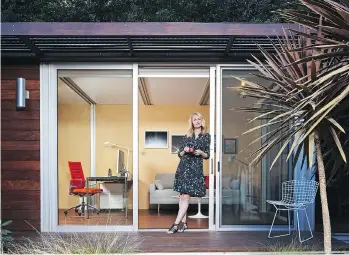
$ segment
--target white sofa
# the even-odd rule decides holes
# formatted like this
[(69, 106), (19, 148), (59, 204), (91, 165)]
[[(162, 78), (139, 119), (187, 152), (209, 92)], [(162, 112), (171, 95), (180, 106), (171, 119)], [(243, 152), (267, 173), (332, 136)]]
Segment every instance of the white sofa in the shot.
[[(149, 185), (150, 205), (158, 205), (158, 212), (159, 212), (161, 204), (178, 204), (179, 200), (172, 196), (178, 196), (180, 193), (173, 191), (174, 180), (175, 174), (161, 173), (155, 175), (155, 182)], [(231, 205), (240, 205), (246, 203), (246, 188), (245, 181), (240, 179), (234, 179), (232, 175), (224, 175), (222, 179), (222, 204)], [(208, 204), (210, 200), (206, 199), (202, 199), (202, 204)], [(191, 199), (189, 204), (197, 204), (197, 200)], [(209, 193), (208, 188), (206, 190), (207, 197)]]

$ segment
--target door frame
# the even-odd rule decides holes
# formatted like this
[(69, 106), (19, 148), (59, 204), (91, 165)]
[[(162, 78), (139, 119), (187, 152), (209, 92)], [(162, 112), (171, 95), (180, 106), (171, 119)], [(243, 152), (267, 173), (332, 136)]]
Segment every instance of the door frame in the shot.
[[(216, 160), (216, 209), (215, 214), (216, 230), (219, 231), (267, 231), (270, 229), (270, 225), (228, 225), (222, 226), (222, 211), (221, 209), (222, 205), (221, 200), (222, 202), (222, 188), (221, 190), (222, 175), (221, 166), (223, 150), (222, 149), (222, 139), (220, 139), (222, 136), (222, 74), (223, 70), (250, 71), (257, 71), (257, 69), (250, 64), (218, 64), (216, 67), (216, 135), (217, 139)], [(288, 225), (282, 226), (277, 226), (277, 225), (273, 227), (273, 231), (288, 231)], [(295, 226), (294, 224), (295, 220), (295, 215), (293, 218), (293, 224), (291, 224), (291, 230), (294, 230)]]
[[(138, 64), (87, 63), (60, 63), (56, 64), (48, 63), (41, 63), (40, 66), (40, 178), (41, 232), (77, 232), (96, 231), (136, 231), (138, 228), (138, 106), (138, 88)], [(90, 226), (58, 225), (58, 169), (57, 165), (58, 161), (58, 122), (57, 118), (58, 102), (57, 103), (58, 92), (57, 88), (58, 84), (58, 70), (132, 70), (133, 88), (133, 169), (133, 224), (120, 226)], [(91, 106), (91, 120), (90, 122), (91, 130), (90, 134), (91, 138), (91, 174), (95, 174), (95, 107)]]
[[(208, 217), (209, 222), (208, 229), (188, 230), (189, 231), (202, 231), (215, 230), (214, 217), (214, 177), (214, 144), (213, 139), (215, 132), (215, 82), (216, 80), (215, 75), (216, 69), (216, 65), (205, 64), (200, 66), (194, 65), (187, 65), (184, 67), (181, 65), (169, 65), (164, 64), (160, 65), (140, 65), (139, 68), (138, 78), (147, 78), (151, 77), (156, 78), (208, 78), (210, 81), (210, 126), (211, 143), (210, 146), (209, 173), (209, 219)], [(159, 231), (164, 229), (139, 229), (139, 231)]]

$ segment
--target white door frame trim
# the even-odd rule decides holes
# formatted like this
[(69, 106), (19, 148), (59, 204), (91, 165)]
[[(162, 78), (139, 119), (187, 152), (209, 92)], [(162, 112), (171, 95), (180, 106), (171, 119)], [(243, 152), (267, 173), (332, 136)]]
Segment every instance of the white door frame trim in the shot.
[(214, 168), (215, 170), (214, 163), (214, 148), (215, 122), (215, 101), (216, 77), (216, 67), (211, 65), (210, 70), (210, 128), (211, 142), (210, 146), (209, 179), (209, 225), (208, 229), (211, 230), (215, 230), (214, 211), (215, 198), (214, 185)]

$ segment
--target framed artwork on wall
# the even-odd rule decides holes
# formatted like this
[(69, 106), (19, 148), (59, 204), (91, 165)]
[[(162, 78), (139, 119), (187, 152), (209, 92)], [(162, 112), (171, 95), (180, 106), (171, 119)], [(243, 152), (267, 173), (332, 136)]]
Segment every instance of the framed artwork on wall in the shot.
[(237, 139), (235, 138), (225, 138), (224, 141), (223, 146), (224, 150), (224, 154), (237, 154)]
[(143, 146), (147, 149), (164, 149), (168, 148), (168, 132), (166, 131), (145, 131), (145, 146)]
[(171, 135), (171, 153), (173, 154), (177, 154), (180, 147), (180, 143), (182, 142), (184, 135)]

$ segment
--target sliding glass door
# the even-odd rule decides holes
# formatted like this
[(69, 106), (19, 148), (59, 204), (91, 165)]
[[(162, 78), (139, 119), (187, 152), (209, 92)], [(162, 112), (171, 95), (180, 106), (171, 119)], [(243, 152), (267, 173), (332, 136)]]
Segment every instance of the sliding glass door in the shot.
[[(119, 65), (103, 63), (66, 63), (64, 64), (42, 64), (40, 72), (41, 96), (41, 135), (40, 139), (41, 143), (41, 228), (41, 232), (111, 231), (118, 230), (123, 231), (136, 230), (138, 226), (138, 93), (138, 64)], [(86, 194), (87, 183), (96, 190), (89, 190), (89, 194), (98, 192), (91, 197)], [(68, 162), (75, 162), (74, 167)], [(81, 181), (76, 181), (78, 174)]]
[[(245, 107), (250, 106), (259, 102), (251, 98), (246, 98), (237, 91), (231, 88), (245, 85), (233, 77), (237, 77), (260, 83), (266, 82), (252, 74), (258, 72), (249, 65), (237, 65), (235, 66), (218, 66), (216, 78), (217, 82), (216, 105), (216, 112), (217, 116), (216, 121), (217, 148), (216, 163), (217, 176), (216, 181), (216, 229), (243, 229), (248, 228), (269, 229), (272, 222), (275, 211), (267, 205), (266, 200), (276, 200), (281, 198), (281, 183), (290, 179), (290, 166), (286, 164), (285, 157), (281, 157), (270, 171), (269, 170), (271, 163), (278, 152), (278, 148), (273, 148), (257, 165), (249, 166), (252, 159), (250, 155), (261, 146), (261, 141), (257, 139), (271, 130), (257, 129), (253, 132), (247, 135), (241, 135), (244, 131), (262, 124), (263, 120), (254, 121), (247, 125), (248, 122), (257, 116), (256, 113), (240, 112), (233, 110), (239, 107)], [(281, 214), (277, 216), (275, 223), (276, 227), (281, 228), (288, 227), (288, 220)], [(248, 147), (248, 145), (255, 140), (259, 141)]]

